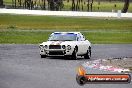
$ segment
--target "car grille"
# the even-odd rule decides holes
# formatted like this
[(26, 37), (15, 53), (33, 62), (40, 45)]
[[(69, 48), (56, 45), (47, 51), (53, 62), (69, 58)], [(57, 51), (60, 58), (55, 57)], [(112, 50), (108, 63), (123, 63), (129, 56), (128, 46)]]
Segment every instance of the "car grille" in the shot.
[(49, 51), (49, 55), (64, 55), (63, 51)]
[(49, 49), (61, 49), (61, 45), (49, 45)]

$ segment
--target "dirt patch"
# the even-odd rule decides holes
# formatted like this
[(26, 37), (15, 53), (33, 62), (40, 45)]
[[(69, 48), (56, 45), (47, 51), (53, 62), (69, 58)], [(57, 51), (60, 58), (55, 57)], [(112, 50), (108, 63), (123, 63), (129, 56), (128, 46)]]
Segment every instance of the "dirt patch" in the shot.
[(131, 70), (129, 71), (132, 72), (132, 58), (114, 58), (110, 59), (102, 60), (102, 64), (105, 65), (114, 66), (112, 67), (117, 67), (127, 69)]

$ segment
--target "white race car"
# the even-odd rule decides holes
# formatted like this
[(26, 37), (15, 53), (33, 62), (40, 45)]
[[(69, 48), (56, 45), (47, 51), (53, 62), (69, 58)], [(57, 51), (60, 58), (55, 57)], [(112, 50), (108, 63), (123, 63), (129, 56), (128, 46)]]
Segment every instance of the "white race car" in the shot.
[(79, 32), (55, 32), (51, 34), (47, 42), (43, 42), (43, 43), (39, 45), (40, 49), (40, 52), (41, 58), (46, 58), (48, 56), (66, 56), (70, 57), (69, 56), (73, 59), (77, 59), (77, 56), (84, 56), (84, 58), (90, 59), (91, 55), (91, 43), (87, 40), (85, 40), (85, 37)]

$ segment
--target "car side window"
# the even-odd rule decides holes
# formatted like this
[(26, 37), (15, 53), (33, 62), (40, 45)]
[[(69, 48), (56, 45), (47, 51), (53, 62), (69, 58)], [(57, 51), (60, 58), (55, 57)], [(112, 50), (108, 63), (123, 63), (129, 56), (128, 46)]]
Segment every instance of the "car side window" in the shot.
[(85, 37), (81, 34), (80, 35), (81, 41), (85, 41)]
[(77, 39), (77, 41), (82, 41), (80, 34), (78, 34)]
[(86, 40), (84, 35), (82, 33), (82, 38), (84, 42)]

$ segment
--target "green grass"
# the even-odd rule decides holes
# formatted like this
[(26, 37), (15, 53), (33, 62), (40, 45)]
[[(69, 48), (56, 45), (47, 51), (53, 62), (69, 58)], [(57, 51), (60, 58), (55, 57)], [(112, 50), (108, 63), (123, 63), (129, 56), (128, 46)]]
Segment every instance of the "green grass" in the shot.
[(4, 14), (2, 15), (1, 13), (0, 18), (0, 29), (8, 29), (12, 28), (17, 29), (41, 29), (45, 30), (50, 29), (63, 29), (63, 30), (65, 29), (70, 31), (72, 30), (76, 30), (76, 31), (81, 29), (82, 30), (100, 29), (103, 30), (126, 30), (124, 31), (128, 30), (131, 31), (132, 29), (132, 19), (112, 19), (100, 18), (102, 19), (98, 18), (81, 18), (65, 17), (60, 17), (44, 16), (34, 16), (18, 15), (8, 15)]
[[(19, 31), (9, 30), (7, 31), (0, 31), (0, 43), (3, 44), (38, 44), (44, 42), (42, 41), (47, 41), (48, 38), (51, 33), (52, 32), (38, 31)], [(132, 32), (124, 32), (126, 33), (120, 32), (81, 32), (86, 36), (86, 40), (87, 39), (93, 44), (132, 44)]]
[(89, 32), (91, 33), (88, 32), (86, 33), (84, 33), (84, 34), (88, 40), (90, 40), (92, 43), (97, 44), (132, 44), (132, 32)]
[(1, 14), (0, 17), (0, 44), (13, 44), (11, 43), (20, 44), (37, 44), (42, 43), (42, 42), (47, 40), (51, 32), (56, 31), (81, 31), (85, 35), (88, 40), (94, 44), (132, 44), (132, 19), (120, 19), (112, 18), (108, 19), (104, 18), (81, 18), (65, 17), (61, 17), (43, 16), (35, 16), (17, 15), (13, 15)]
[(39, 32), (25, 31), (26, 32), (22, 31), (0, 31), (0, 43), (2, 44), (6, 44), (4, 43), (9, 44), (13, 44), (11, 43), (18, 44), (37, 44), (47, 40), (50, 33), (51, 32), (45, 32), (37, 31)]

